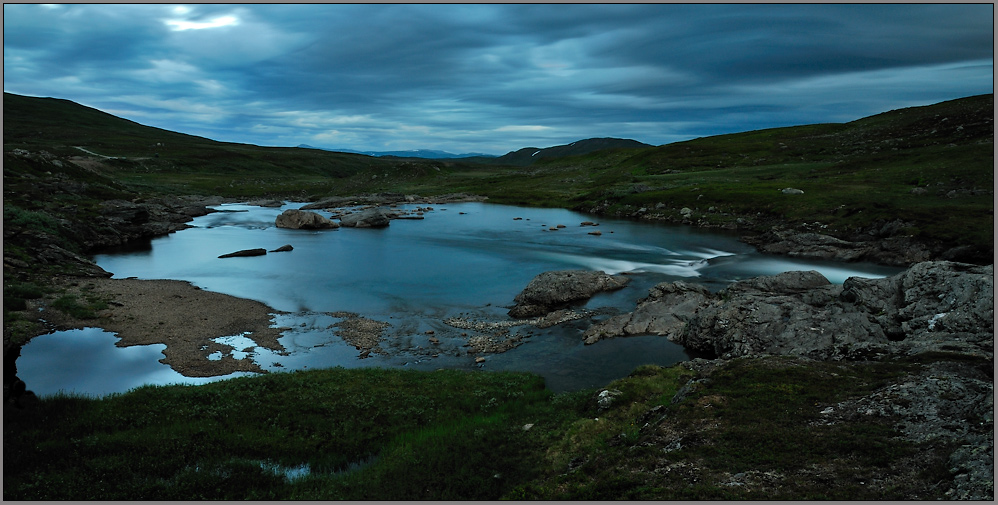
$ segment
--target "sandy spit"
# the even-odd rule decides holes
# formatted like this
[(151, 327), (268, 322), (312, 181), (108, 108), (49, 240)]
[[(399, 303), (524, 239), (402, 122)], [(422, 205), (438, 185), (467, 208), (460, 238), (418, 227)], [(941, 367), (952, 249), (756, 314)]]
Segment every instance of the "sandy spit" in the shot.
[[(225, 375), (238, 371), (264, 372), (261, 368), (250, 359), (234, 360), (229, 353), (232, 349), (213, 340), (222, 337), (241, 335), (252, 340), (259, 346), (278, 352), (285, 350), (277, 340), (287, 328), (272, 328), (275, 316), (282, 313), (260, 302), (203, 290), (185, 281), (90, 278), (85, 280), (69, 281), (70, 289), (82, 296), (96, 296), (108, 302), (109, 308), (100, 312), (98, 319), (78, 320), (59, 317), (56, 310), (46, 310), (47, 315), (55, 316), (51, 321), (60, 329), (98, 327), (118, 334), (118, 346), (161, 344), (167, 345), (162, 361), (184, 376), (203, 377)], [(224, 357), (220, 360), (209, 360), (208, 356), (220, 350)]]

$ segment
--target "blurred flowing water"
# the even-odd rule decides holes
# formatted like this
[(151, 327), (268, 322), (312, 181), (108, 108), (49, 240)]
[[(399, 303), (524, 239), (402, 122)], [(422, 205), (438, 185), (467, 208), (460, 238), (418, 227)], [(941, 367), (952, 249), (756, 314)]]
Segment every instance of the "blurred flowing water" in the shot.
[[(329, 367), (400, 366), (421, 369), (453, 368), (532, 371), (544, 376), (550, 389), (560, 391), (602, 386), (645, 363), (668, 365), (691, 358), (683, 348), (659, 336), (644, 336), (610, 339), (586, 347), (580, 338), (589, 321), (575, 321), (525, 334), (522, 345), (501, 354), (488, 355), (484, 366), (460, 351), (433, 354), (425, 332), (432, 329), (442, 341), (461, 333), (441, 321), (454, 316), (495, 321), (508, 319), (505, 314), (513, 299), (536, 275), (547, 270), (586, 269), (630, 274), (632, 282), (622, 290), (597, 295), (582, 307), (610, 314), (629, 311), (658, 282), (680, 280), (701, 283), (714, 292), (739, 279), (794, 270), (817, 270), (837, 284), (851, 276), (884, 277), (901, 269), (870, 264), (811, 261), (760, 254), (730, 233), (628, 220), (603, 219), (562, 209), (536, 209), (480, 203), (434, 204), (423, 220), (394, 220), (384, 229), (292, 230), (277, 228), (274, 220), (284, 209), (299, 208), (303, 203), (287, 203), (279, 209), (234, 204), (215, 207), (220, 211), (194, 219), (192, 228), (94, 257), (96, 263), (119, 278), (186, 280), (204, 289), (256, 300), (286, 314), (276, 317), (276, 327), (291, 327), (280, 340), (288, 352), (280, 355), (257, 346), (249, 339), (236, 334), (216, 341), (231, 347), (233, 358), (247, 358), (272, 371)], [(19, 376), (39, 395), (63, 391), (96, 395), (125, 391), (140, 384), (200, 383), (206, 380), (185, 378), (158, 361), (161, 350), (114, 347), (115, 336), (98, 328), (38, 336), (25, 346), (17, 363)], [(388, 323), (384, 345), (393, 355), (358, 359), (358, 351), (343, 341), (329, 326), (341, 320), (324, 313), (345, 311)], [(251, 248), (275, 249), (287, 243), (295, 250), (254, 257), (219, 259), (220, 254)], [(584, 221), (599, 221), (599, 226), (579, 226)], [(418, 205), (401, 205), (399, 209), (413, 211)], [(512, 329), (524, 334), (526, 326)]]

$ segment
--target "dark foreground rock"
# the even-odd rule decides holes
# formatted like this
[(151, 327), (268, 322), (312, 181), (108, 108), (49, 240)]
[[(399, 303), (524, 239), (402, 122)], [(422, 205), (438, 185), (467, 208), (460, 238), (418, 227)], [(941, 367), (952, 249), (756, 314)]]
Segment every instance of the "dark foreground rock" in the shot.
[(261, 256), (267, 254), (267, 250), (263, 248), (256, 248), (250, 249), (242, 250), (226, 254), (220, 255), (219, 258), (244, 257)]
[(277, 227), (291, 229), (336, 229), (340, 225), (314, 212), (291, 209), (285, 211), (277, 217), (275, 223)]
[(178, 196), (145, 199), (139, 198), (130, 201), (118, 199), (101, 202), (98, 209), (98, 214), (94, 220), (77, 222), (67, 220), (68, 233), (78, 238), (84, 250), (88, 250), (124, 244), (139, 239), (150, 238), (175, 232), (190, 227), (187, 223), (196, 217), (206, 215), (214, 211), (207, 206), (220, 204), (229, 200), (218, 197)]
[(536, 276), (514, 300), (516, 304), (509, 312), (510, 317), (523, 318), (541, 316), (572, 303), (587, 300), (595, 294), (604, 291), (615, 290), (624, 287), (631, 279), (621, 275), (612, 276), (601, 271), (572, 270), (544, 272)]
[(604, 338), (649, 333), (663, 335), (689, 349), (724, 358), (763, 355), (793, 355), (822, 360), (837, 359), (878, 359), (889, 356), (905, 356), (928, 352), (948, 352), (993, 359), (994, 333), (994, 267), (939, 261), (920, 263), (897, 275), (881, 279), (849, 278), (840, 286), (832, 284), (817, 272), (792, 272), (740, 281), (713, 295), (680, 282), (658, 284), (638, 305), (635, 311), (608, 319), (589, 328), (584, 335), (587, 344)]

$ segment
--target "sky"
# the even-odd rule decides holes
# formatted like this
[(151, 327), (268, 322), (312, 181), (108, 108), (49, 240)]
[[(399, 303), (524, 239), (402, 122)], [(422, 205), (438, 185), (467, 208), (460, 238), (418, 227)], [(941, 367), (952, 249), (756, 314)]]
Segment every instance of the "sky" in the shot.
[(658, 145), (704, 136), (802, 124), (845, 122), (897, 108), (929, 104), (993, 91), (994, 4), (607, 4), (4, 4), (4, 92), (68, 99), (143, 124), (223, 141), (272, 146), (310, 146), (371, 151), (422, 149), (500, 154), (526, 147), (547, 147), (595, 137), (620, 137)]

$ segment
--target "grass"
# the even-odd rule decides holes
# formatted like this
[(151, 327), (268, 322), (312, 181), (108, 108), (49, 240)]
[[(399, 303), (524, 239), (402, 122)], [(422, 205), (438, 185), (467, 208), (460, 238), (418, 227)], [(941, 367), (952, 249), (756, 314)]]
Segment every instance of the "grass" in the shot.
[[(405, 480), (405, 472), (443, 476), (468, 474), (458, 482), (491, 484), (480, 493), (494, 498), (503, 490), (488, 465), (507, 467), (520, 452), (510, 448), (504, 459), (490, 453), (470, 453), (455, 461), (452, 440), (463, 440), (467, 450), (479, 451), (488, 446), (518, 444), (519, 418), (530, 410), (520, 407), (542, 402), (549, 394), (538, 377), (514, 373), (481, 374), (453, 371), (422, 373), (393, 369), (331, 370), (282, 373), (197, 386), (146, 387), (100, 400), (66, 396), (45, 399), (35, 408), (5, 417), (5, 499), (235, 499), (286, 498), (302, 492), (316, 498), (356, 495), (357, 482)], [(306, 463), (312, 471), (308, 477), (294, 482), (271, 475), (258, 463), (262, 461), (293, 468)], [(351, 463), (384, 455), (364, 473), (375, 472), (357, 481), (337, 473)], [(414, 491), (380, 485), (363, 491), (375, 495)], [(436, 496), (468, 496), (464, 489), (436, 490)], [(402, 462), (420, 461), (417, 471)]]
[[(942, 496), (930, 485), (953, 478), (946, 472), (946, 452), (898, 439), (889, 420), (865, 420), (827, 425), (817, 422), (824, 407), (866, 394), (942, 356), (926, 356), (908, 363), (826, 363), (783, 358), (733, 360), (706, 376), (682, 367), (643, 366), (604, 389), (614, 391), (612, 405), (599, 406), (595, 389), (553, 395), (536, 375), (524, 373), (333, 368), (238, 378), (197, 386), (148, 386), (98, 399), (57, 394), (23, 410), (8, 406), (4, 412), (4, 499), (25, 500), (242, 499), (459, 500), (534, 499), (552, 500), (823, 499), (904, 499)], [(309, 469), (293, 478), (280, 469)], [(729, 484), (737, 473), (746, 485)], [(867, 486), (876, 479), (890, 484)], [(911, 464), (917, 454), (922, 468)]]
[[(658, 369), (650, 366), (608, 386), (625, 392), (618, 407), (595, 418), (576, 420), (561, 443), (548, 450), (548, 466), (542, 477), (517, 488), (508, 495), (526, 499), (559, 500), (627, 499), (658, 500), (803, 499), (903, 499), (909, 493), (923, 492), (920, 484), (889, 488), (871, 488), (859, 483), (905, 473), (904, 463), (921, 449), (899, 439), (890, 424), (882, 421), (863, 421), (826, 426), (816, 423), (822, 408), (842, 400), (871, 392), (891, 379), (914, 369), (911, 365), (881, 364), (838, 364), (803, 362), (789, 358), (739, 359), (710, 375), (709, 381), (686, 382), (694, 387), (680, 402), (670, 402), (676, 386), (694, 377), (678, 368)], [(945, 458), (937, 459), (930, 471), (945, 473)], [(757, 480), (776, 476), (780, 480), (767, 486)], [(737, 474), (748, 475), (737, 484), (730, 484)]]

